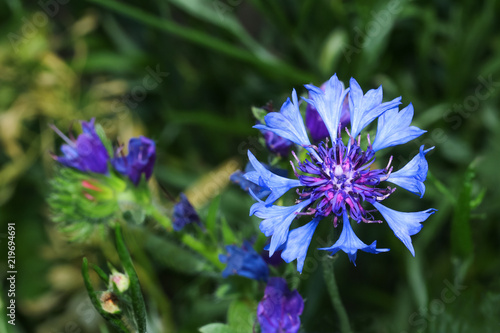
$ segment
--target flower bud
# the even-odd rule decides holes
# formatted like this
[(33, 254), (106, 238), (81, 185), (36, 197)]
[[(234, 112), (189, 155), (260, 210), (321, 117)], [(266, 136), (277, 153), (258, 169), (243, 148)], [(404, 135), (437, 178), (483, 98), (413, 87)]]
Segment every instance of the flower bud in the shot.
[(118, 305), (118, 300), (117, 296), (113, 293), (108, 291), (101, 293), (100, 299), (100, 303), (103, 310), (109, 313), (114, 314), (120, 313), (121, 311), (120, 307)]
[(122, 293), (128, 290), (130, 284), (130, 280), (128, 276), (122, 273), (117, 272), (113, 272), (113, 273), (109, 278), (110, 289), (114, 289), (113, 286), (114, 285), (118, 291), (118, 292)]

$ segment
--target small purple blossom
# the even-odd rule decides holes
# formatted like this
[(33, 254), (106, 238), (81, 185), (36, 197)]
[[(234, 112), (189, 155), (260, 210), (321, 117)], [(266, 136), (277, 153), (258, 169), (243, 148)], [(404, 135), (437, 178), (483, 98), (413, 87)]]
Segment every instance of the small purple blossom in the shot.
[(304, 306), (303, 299), (297, 290), (290, 291), (285, 280), (281, 278), (275, 277), (270, 278), (265, 290), (263, 299), (259, 302), (257, 310), (257, 318), (260, 325), (262, 333), (297, 333), (300, 327), (300, 319)]
[(139, 138), (133, 138), (129, 140), (128, 150), (129, 152), (127, 156), (116, 157), (111, 160), (112, 164), (117, 171), (122, 174), (127, 175), (134, 185), (138, 185), (141, 179), (143, 173), (145, 176), (146, 180), (150, 178), (152, 174), (156, 157), (155, 145), (154, 141), (141, 135)]
[[(305, 85), (309, 92), (309, 98), (304, 100), (318, 112), (330, 136), (317, 145), (311, 145), (299, 109), (296, 91), (292, 91), (292, 101), (288, 100), (283, 104), (280, 113), (267, 114), (264, 125), (253, 126), (261, 130), (271, 131), (291, 141), (307, 150), (307, 158), (301, 161), (293, 151), (296, 164), (292, 163), (297, 180), (280, 177), (263, 167), (249, 151), (248, 157), (256, 171), (244, 175), (248, 180), (256, 184), (269, 188), (271, 192), (265, 201), (254, 196), (257, 202), (250, 208), (250, 214), (261, 218), (260, 230), (271, 239), (269, 247), (270, 256), (277, 250), (282, 250), (282, 257), (287, 263), (297, 259), (297, 269), (301, 273), (308, 248), (317, 226), (321, 220), (330, 217), (334, 227), (338, 227), (340, 218), (342, 225), (342, 232), (339, 238), (331, 247), (321, 248), (333, 254), (340, 250), (348, 254), (349, 258), (354, 264), (358, 250), (373, 253), (388, 252), (388, 248), (376, 249), (376, 240), (368, 246), (357, 237), (350, 223), (351, 219), (358, 223), (382, 223), (371, 214), (378, 210), (394, 233), (414, 255), (411, 237), (420, 231), (423, 222), (437, 210), (431, 209), (419, 212), (398, 212), (380, 204), (397, 189), (383, 184), (388, 182), (402, 187), (423, 197), (428, 166), (425, 156), (432, 148), (425, 150), (423, 145), (419, 153), (404, 167), (392, 174), (392, 155), (388, 161), (386, 167), (377, 167), (375, 153), (382, 149), (406, 143), (426, 132), (410, 124), (413, 117), (413, 107), (411, 103), (399, 112), (400, 97), (388, 102), (382, 102), (383, 96), (382, 87), (364, 92), (353, 77), (347, 90), (335, 75), (321, 88), (311, 85)], [(296, 188), (297, 198), (293, 206), (277, 206), (272, 204), (292, 188)], [(369, 135), (366, 136), (366, 143), (362, 143), (360, 132), (378, 118), (376, 137), (372, 144)], [(290, 231), (293, 220), (301, 215), (312, 216), (312, 221)], [(344, 143), (342, 117), (348, 112), (351, 126), (350, 131), (345, 127), (347, 139)]]
[(108, 165), (109, 155), (104, 145), (95, 130), (95, 118), (91, 118), (90, 122), (81, 121), (82, 132), (75, 141), (75, 139), (71, 140), (66, 136), (55, 126), (50, 127), (68, 144), (62, 144), (61, 149), (63, 156), (53, 157), (59, 162), (65, 166), (74, 168), (84, 172), (91, 172), (103, 174), (108, 174)]
[(230, 245), (226, 246), (227, 255), (219, 254), (219, 260), (223, 263), (228, 264), (222, 273), (222, 277), (226, 278), (230, 275), (237, 275), (261, 281), (267, 281), (269, 274), (269, 270), (267, 265), (263, 258), (254, 250), (251, 243), (247, 241), (244, 241), (242, 246), (238, 247), (234, 245)]
[(201, 222), (199, 216), (196, 211), (187, 198), (184, 193), (180, 193), (180, 201), (174, 205), (173, 220), (173, 227), (175, 231), (179, 231), (183, 229), (187, 224), (195, 223), (201, 226)]

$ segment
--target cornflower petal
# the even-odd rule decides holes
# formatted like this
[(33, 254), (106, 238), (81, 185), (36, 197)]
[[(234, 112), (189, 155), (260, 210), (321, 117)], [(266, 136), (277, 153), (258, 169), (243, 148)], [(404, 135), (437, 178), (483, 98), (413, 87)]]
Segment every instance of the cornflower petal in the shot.
[(280, 112), (271, 112), (264, 117), (265, 125), (260, 124), (253, 126), (255, 128), (270, 131), (285, 139), (287, 139), (301, 146), (308, 146), (310, 143), (301, 114), (299, 110), (299, 105), (295, 88), (292, 93), (292, 101), (288, 98), (281, 108)]
[(382, 114), (378, 119), (377, 133), (372, 146), (373, 150), (376, 151), (389, 147), (406, 143), (418, 137), (426, 132), (414, 126), (410, 126), (413, 117), (414, 111), (412, 104), (410, 103), (407, 107), (398, 112), (398, 108), (391, 109)]
[(335, 73), (325, 85), (325, 91), (311, 84), (304, 85), (309, 92), (310, 99), (303, 99), (317, 110), (324, 122), (330, 134), (333, 143), (337, 136), (337, 134), (343, 107), (343, 102), (346, 95), (349, 91), (349, 89), (344, 89), (343, 83), (339, 81)]
[(271, 193), (265, 201), (266, 205), (270, 205), (274, 202), (285, 193), (292, 188), (302, 186), (301, 182), (298, 180), (294, 180), (279, 176), (275, 174), (270, 171), (257, 160), (249, 149), (248, 154), (249, 160), (255, 170), (256, 171), (250, 171), (243, 176), (248, 180), (262, 187), (270, 189)]
[(351, 133), (352, 137), (357, 137), (362, 130), (374, 120), (386, 111), (395, 107), (401, 104), (401, 96), (389, 102), (382, 103), (382, 99), (383, 95), (382, 86), (375, 90), (376, 89), (369, 90), (364, 96), (362, 90), (357, 81), (352, 77), (350, 80), (349, 105), (351, 124)]
[(344, 210), (343, 219), (343, 229), (339, 238), (334, 245), (328, 248), (321, 248), (318, 250), (323, 250), (330, 251), (332, 255), (341, 250), (347, 254), (351, 262), (356, 266), (355, 262), (358, 250), (362, 250), (362, 251), (376, 254), (389, 251), (390, 250), (385, 248), (379, 249), (376, 248), (376, 241), (369, 245), (365, 244), (357, 237), (352, 228), (350, 224), (349, 218), (346, 212)]
[(409, 250), (414, 257), (416, 255), (411, 241), (411, 237), (419, 232), (423, 226), (421, 225), (430, 215), (434, 214), (437, 210), (433, 208), (418, 212), (401, 212), (388, 208), (378, 202), (372, 203), (376, 209), (380, 212), (387, 222), (389, 226), (393, 231), (397, 238), (399, 238)]
[(290, 231), (281, 256), (287, 263), (289, 263), (297, 258), (297, 268), (298, 272), (302, 273), (304, 263), (306, 256), (312, 237), (321, 218), (315, 218), (305, 225)]
[(395, 184), (413, 193), (418, 195), (422, 198), (425, 192), (425, 186), (423, 182), (425, 182), (428, 171), (428, 164), (424, 156), (431, 150), (435, 148), (434, 147), (424, 150), (424, 145), (422, 145), (418, 154), (409, 162), (401, 169), (396, 172), (391, 173), (387, 181)]
[(272, 236), (269, 248), (269, 254), (271, 257), (279, 247), (286, 242), (289, 228), (291, 224), (301, 210), (311, 203), (310, 198), (293, 206), (277, 206), (275, 205), (268, 207), (264, 202), (260, 201), (251, 206), (250, 215), (254, 215), (262, 219), (259, 228), (267, 237)]

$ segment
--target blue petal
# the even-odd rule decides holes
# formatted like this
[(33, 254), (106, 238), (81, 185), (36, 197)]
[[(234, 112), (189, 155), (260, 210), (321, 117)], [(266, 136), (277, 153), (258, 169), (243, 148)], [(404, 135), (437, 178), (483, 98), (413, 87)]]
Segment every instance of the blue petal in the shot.
[(297, 269), (301, 274), (303, 267), (304, 263), (311, 240), (317, 226), (321, 218), (314, 218), (313, 220), (305, 225), (295, 229), (289, 232), (287, 241), (284, 247), (286, 247), (282, 253), (281, 257), (288, 263), (289, 263), (297, 258)]
[(425, 186), (423, 182), (426, 180), (428, 169), (428, 164), (425, 158), (426, 153), (427, 153), (435, 147), (424, 150), (424, 144), (420, 148), (420, 152), (408, 163), (401, 169), (396, 172), (392, 173), (387, 180), (388, 181), (406, 189), (407, 190), (418, 195), (422, 198), (425, 192)]
[(362, 89), (354, 78), (351, 78), (350, 83), (349, 104), (351, 123), (351, 135), (356, 138), (362, 130), (375, 119), (386, 111), (395, 107), (401, 104), (401, 96), (389, 102), (383, 103), (382, 102), (383, 95), (382, 86), (375, 90), (376, 89), (369, 90), (364, 96)]
[(292, 95), (292, 101), (288, 98), (281, 108), (280, 112), (270, 112), (264, 117), (266, 125), (255, 125), (254, 128), (271, 131), (281, 137), (289, 140), (301, 146), (308, 146), (310, 143), (300, 111), (296, 92), (294, 88)]
[(310, 99), (303, 99), (317, 110), (324, 122), (329, 132), (333, 142), (335, 142), (340, 121), (340, 118), (343, 106), (344, 99), (349, 90), (344, 88), (343, 84), (338, 79), (336, 74), (331, 77), (329, 81), (325, 83), (325, 91), (313, 85), (305, 85), (309, 92)]
[(251, 206), (250, 215), (254, 215), (264, 220), (260, 224), (259, 228), (267, 237), (272, 236), (269, 248), (269, 255), (272, 256), (279, 246), (286, 242), (289, 228), (293, 220), (297, 217), (297, 213), (299, 212), (312, 202), (309, 199), (293, 206), (277, 206), (275, 205), (268, 207), (264, 202), (260, 201)]
[(391, 109), (382, 114), (378, 119), (377, 133), (372, 147), (374, 151), (377, 151), (389, 147), (406, 143), (418, 137), (426, 132), (414, 126), (410, 126), (414, 112), (411, 102), (407, 107), (398, 112), (398, 108)]
[(389, 251), (389, 249), (381, 248), (383, 249), (376, 249), (376, 241), (369, 245), (362, 242), (355, 234), (350, 224), (350, 222), (346, 212), (344, 210), (343, 217), (343, 229), (341, 234), (339, 238), (336, 243), (332, 246), (328, 248), (319, 248), (322, 250), (330, 251), (332, 255), (341, 250), (345, 252), (348, 256), (351, 262), (355, 265), (356, 256), (358, 250), (376, 254)]
[(249, 160), (255, 170), (247, 173), (244, 176), (246, 179), (262, 187), (270, 189), (271, 193), (265, 201), (266, 205), (270, 205), (274, 202), (290, 189), (294, 187), (302, 186), (299, 180), (294, 180), (279, 176), (273, 173), (264, 167), (255, 157), (249, 150), (248, 155)]
[(422, 226), (420, 223), (425, 221), (430, 215), (434, 214), (438, 210), (430, 208), (424, 211), (416, 212), (401, 212), (390, 209), (377, 202), (372, 203), (376, 209), (379, 210), (396, 236), (398, 238), (402, 241), (412, 254), (414, 257), (415, 255), (414, 249), (413, 247), (410, 236), (417, 234), (421, 230)]

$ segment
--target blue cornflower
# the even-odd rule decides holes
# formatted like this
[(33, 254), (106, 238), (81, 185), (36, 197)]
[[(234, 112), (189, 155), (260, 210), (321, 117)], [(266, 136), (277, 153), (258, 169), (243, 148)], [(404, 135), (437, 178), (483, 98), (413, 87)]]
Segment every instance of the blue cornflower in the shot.
[(297, 290), (290, 291), (285, 280), (277, 277), (272, 277), (269, 281), (266, 287), (263, 299), (259, 302), (257, 310), (257, 318), (261, 327), (261, 333), (297, 333), (300, 327), (300, 319), (304, 306), (303, 299)]
[(65, 135), (56, 127), (52, 125), (51, 128), (68, 144), (62, 144), (61, 149), (63, 156), (55, 156), (54, 158), (59, 162), (65, 166), (74, 168), (84, 172), (91, 172), (103, 174), (108, 174), (108, 165), (109, 155), (103, 143), (95, 131), (95, 118), (91, 118), (90, 122), (81, 121), (82, 132), (77, 139), (70, 139)]
[[(155, 144), (153, 140), (143, 136), (138, 137), (140, 138), (133, 138), (129, 140), (128, 150), (129, 152), (127, 156), (116, 157), (111, 160), (112, 164), (117, 171), (129, 177), (129, 178), (136, 187), (141, 179), (141, 174), (145, 175), (146, 180), (150, 178), (152, 174), (154, 165), (156, 158)], [(121, 152), (121, 148), (117, 151)]]
[(175, 231), (179, 231), (183, 229), (187, 225), (192, 223), (196, 223), (200, 226), (202, 225), (198, 214), (187, 198), (184, 193), (180, 193), (180, 201), (174, 205), (173, 218), (173, 227)]
[[(245, 175), (248, 180), (270, 189), (271, 193), (264, 202), (257, 197), (249, 213), (262, 219), (260, 230), (271, 239), (269, 250), (271, 255), (278, 250), (282, 250), (282, 257), (287, 263), (297, 258), (297, 269), (301, 272), (308, 248), (316, 227), (323, 218), (332, 216), (336, 228), (341, 217), (343, 225), (341, 235), (334, 245), (321, 249), (334, 253), (341, 250), (348, 254), (350, 260), (354, 262), (358, 250), (373, 253), (385, 252), (389, 249), (376, 249), (376, 241), (369, 245), (362, 242), (355, 234), (350, 224), (351, 219), (359, 223), (383, 222), (374, 218), (372, 213), (378, 210), (396, 235), (414, 255), (410, 237), (421, 229), (421, 223), (437, 210), (429, 209), (419, 212), (402, 213), (385, 207), (380, 203), (394, 192), (395, 188), (380, 185), (386, 180), (422, 197), (425, 191), (424, 182), (426, 178), (428, 167), (425, 155), (430, 149), (420, 148), (420, 152), (403, 168), (393, 174), (390, 157), (387, 167), (380, 169), (374, 168), (375, 153), (381, 149), (406, 143), (424, 133), (421, 129), (410, 125), (413, 115), (413, 107), (411, 103), (399, 112), (400, 97), (382, 104), (382, 87), (364, 93), (355, 79), (351, 78), (349, 86), (346, 90), (335, 74), (321, 89), (313, 85), (305, 85), (309, 92), (309, 98), (304, 100), (318, 111), (331, 137), (315, 146), (310, 143), (300, 111), (296, 91), (292, 91), (292, 102), (289, 98), (283, 105), (280, 112), (268, 114), (265, 118), (266, 124), (253, 127), (271, 131), (307, 149), (308, 158), (301, 162), (293, 152), (298, 170), (292, 164), (297, 179), (288, 179), (274, 174), (259, 163), (252, 153), (248, 152), (249, 159), (256, 170)], [(361, 146), (361, 130), (378, 118), (377, 134), (372, 145), (368, 134), (365, 150)], [(296, 205), (287, 207), (272, 204), (289, 190), (298, 187)], [(351, 130), (345, 128), (348, 138), (345, 144), (342, 139), (341, 119), (347, 97)], [(312, 215), (312, 221), (294, 230), (289, 230), (294, 219), (301, 215)], [(365, 208), (368, 203), (375, 209)]]
[(263, 258), (254, 250), (251, 243), (247, 241), (244, 241), (242, 246), (238, 247), (234, 245), (230, 245), (226, 246), (227, 255), (219, 254), (219, 260), (223, 263), (228, 264), (222, 273), (222, 277), (226, 278), (230, 275), (238, 275), (252, 279), (264, 281), (267, 281), (269, 274), (269, 270), (267, 265)]

